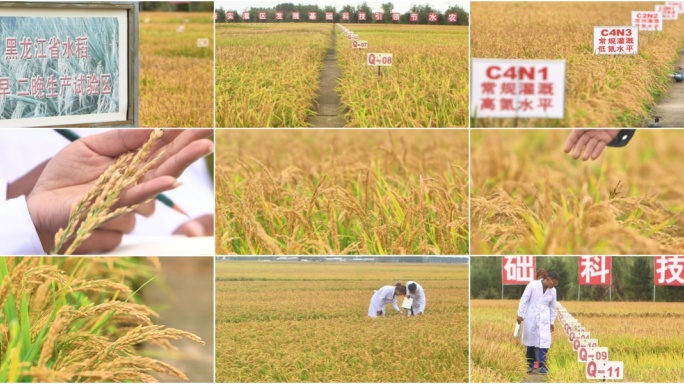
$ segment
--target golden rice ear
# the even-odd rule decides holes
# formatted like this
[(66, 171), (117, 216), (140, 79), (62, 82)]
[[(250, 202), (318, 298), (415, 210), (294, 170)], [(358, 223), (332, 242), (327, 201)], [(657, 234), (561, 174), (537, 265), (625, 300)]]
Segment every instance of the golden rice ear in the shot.
[(55, 236), (55, 247), (52, 254), (56, 254), (62, 251), (71, 240), (71, 244), (64, 250), (64, 255), (70, 255), (86, 240), (87, 240), (95, 229), (120, 216), (134, 211), (138, 205), (128, 206), (113, 209), (123, 191), (132, 186), (137, 185), (139, 181), (159, 160), (164, 154), (163, 150), (157, 151), (153, 158), (151, 158), (155, 146), (163, 136), (164, 131), (156, 128), (145, 143), (135, 151), (126, 153), (117, 158), (98, 179), (94, 187), (76, 203), (72, 206), (69, 219), (66, 228), (58, 230)]
[[(11, 343), (8, 322), (17, 323), (21, 326), (30, 326), (30, 330), (21, 330), (31, 336), (31, 342), (39, 348), (33, 360), (19, 360), (14, 379), (26, 378), (36, 381), (52, 381), (63, 382), (85, 380), (116, 382), (132, 380), (141, 381), (157, 381), (152, 374), (161, 373), (170, 375), (180, 380), (188, 380), (183, 372), (172, 366), (152, 358), (140, 356), (136, 346), (140, 343), (148, 342), (167, 349), (175, 348), (170, 342), (174, 340), (187, 339), (204, 345), (204, 341), (192, 333), (155, 324), (151, 319), (159, 315), (145, 305), (137, 303), (130, 299), (124, 301), (117, 299), (121, 292), (132, 292), (129, 286), (109, 279), (120, 278), (119, 271), (102, 268), (99, 272), (95, 271), (102, 262), (90, 258), (78, 259), (74, 258), (26, 257), (7, 264), (9, 272), (0, 283), (0, 303), (5, 307), (8, 295), (12, 295), (18, 311), (25, 306), (25, 298), (29, 298), (28, 312), (20, 316), (28, 316), (28, 320), (6, 319), (0, 323), (0, 342), (5, 348), (0, 350), (0, 359), (8, 353), (17, 353), (21, 346)], [(92, 278), (104, 272), (105, 278)]]

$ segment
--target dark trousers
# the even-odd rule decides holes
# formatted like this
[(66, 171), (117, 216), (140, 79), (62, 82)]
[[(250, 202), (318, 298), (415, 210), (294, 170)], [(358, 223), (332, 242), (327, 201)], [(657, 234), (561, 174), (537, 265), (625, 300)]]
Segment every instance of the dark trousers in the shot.
[(538, 349), (539, 353), (539, 360), (538, 358), (539, 363), (539, 367), (540, 369), (544, 368), (545, 369), (546, 368), (545, 364), (546, 358), (548, 352), (548, 348), (540, 348)]
[(539, 361), (539, 368), (546, 368), (545, 366), (546, 356), (548, 352), (548, 348), (538, 348), (527, 346), (526, 356), (529, 368), (534, 368), (534, 361)]
[(537, 361), (536, 352), (536, 348), (532, 346), (527, 346), (527, 350), (526, 355), (528, 366), (530, 368), (534, 368), (534, 363), (536, 359)]

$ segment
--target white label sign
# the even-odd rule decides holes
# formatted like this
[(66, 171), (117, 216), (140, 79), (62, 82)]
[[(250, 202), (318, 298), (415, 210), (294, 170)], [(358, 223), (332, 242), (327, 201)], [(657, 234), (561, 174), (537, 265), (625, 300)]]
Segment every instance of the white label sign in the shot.
[(197, 40), (197, 46), (201, 48), (204, 47), (209, 47), (209, 39), (207, 38), (201, 38)]
[(565, 60), (552, 60), (546, 61), (528, 60), (471, 59), (471, 116), (479, 118), (511, 118), (515, 117), (526, 118), (564, 118), (565, 71)]
[(364, 49), (368, 48), (368, 43), (367, 41), (355, 40), (353, 41), (352, 42), (352, 48)]
[(578, 351), (578, 362), (599, 361), (608, 361), (608, 347), (581, 347)]
[(677, 20), (678, 18), (678, 12), (676, 7), (671, 5), (656, 5), (655, 7), (655, 11), (657, 12), (661, 12), (663, 15), (663, 20)]
[(393, 55), (390, 53), (367, 53), (367, 65), (378, 66), (392, 66), (393, 59)]
[[(579, 333), (575, 333), (575, 337), (572, 341), (573, 347), (573, 351), (578, 351), (579, 347), (586, 346), (581, 344), (586, 344), (586, 340), (590, 340), (588, 338), (588, 332), (577, 332)], [(579, 336), (585, 336), (582, 334), (586, 334), (585, 338)]]
[(637, 54), (638, 50), (638, 27), (594, 27), (594, 44), (593, 48), (595, 54), (604, 55), (612, 55)]
[(665, 5), (675, 6), (677, 9), (679, 14), (680, 14), (684, 13), (684, 1), (667, 1), (666, 0)]
[(623, 362), (611, 361), (604, 362), (598, 361), (589, 361), (586, 366), (586, 379), (599, 379), (622, 380), (624, 375), (624, 369)]
[(662, 13), (658, 12), (632, 11), (632, 26), (637, 27), (641, 31), (662, 31), (663, 27), (663, 17)]

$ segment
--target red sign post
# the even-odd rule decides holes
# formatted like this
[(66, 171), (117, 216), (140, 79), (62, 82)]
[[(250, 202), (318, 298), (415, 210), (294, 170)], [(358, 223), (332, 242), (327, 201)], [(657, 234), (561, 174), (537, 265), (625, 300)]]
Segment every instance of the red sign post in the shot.
[(345, 21), (349, 21), (350, 19), (350, 13), (348, 12), (343, 12), (342, 15), (342, 20)]
[(358, 21), (366, 21), (366, 12), (359, 12), (358, 15)]
[(309, 12), (309, 18), (308, 16), (309, 21), (316, 21), (317, 17), (317, 13), (315, 12)]
[(588, 285), (611, 286), (611, 281), (612, 269), (611, 256), (579, 256), (579, 285)]
[(409, 21), (412, 22), (418, 22), (418, 13), (410, 13), (409, 16)]
[(502, 263), (502, 285), (525, 285), (534, 280), (536, 273), (536, 256), (503, 256)]
[(684, 286), (684, 256), (656, 256), (654, 262), (654, 285), (659, 286)]
[(428, 22), (437, 22), (438, 20), (438, 13), (429, 13), (428, 16)]
[(334, 13), (332, 12), (326, 12), (325, 15), (326, 21), (333, 21), (334, 19)]
[(457, 23), (457, 13), (449, 13), (447, 16), (447, 21), (450, 23)]
[(300, 12), (293, 12), (292, 15), (292, 20), (300, 20)]
[(392, 13), (392, 21), (395, 22), (399, 22), (400, 20), (400, 13), (396, 12)]
[(376, 22), (380, 22), (383, 21), (383, 12), (376, 12), (374, 15), (374, 19)]
[(280, 21), (284, 20), (284, 12), (276, 12), (275, 15), (275, 19), (278, 20), (282, 20)]
[(226, 17), (226, 20), (230, 21), (234, 21), (235, 19), (235, 13), (233, 12), (227, 12), (225, 13)]
[(245, 20), (250, 20), (250, 13), (248, 12), (243, 12), (242, 15), (242, 19)]
[(267, 19), (267, 13), (265, 12), (259, 12), (258, 15), (258, 19), (261, 21), (266, 21)]

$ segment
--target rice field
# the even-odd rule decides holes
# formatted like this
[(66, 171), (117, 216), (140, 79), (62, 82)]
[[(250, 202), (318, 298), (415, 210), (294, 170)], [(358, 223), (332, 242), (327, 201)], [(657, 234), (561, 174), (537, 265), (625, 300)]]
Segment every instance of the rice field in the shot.
[(217, 131), (216, 204), (216, 254), (373, 254), (468, 254), (468, 173), (467, 131), (312, 131)]
[[(308, 127), (307, 119), (316, 113), (315, 99), (319, 90), (318, 84), (324, 58), (335, 35), (337, 64), (343, 74), (335, 90), (341, 97), (342, 114), (348, 127), (467, 127), (468, 85), (468, 27), (442, 26), (383, 25), (350, 26), (359, 36), (369, 42), (369, 50), (352, 50), (350, 43), (339, 28), (327, 23), (229, 23), (217, 25), (216, 116), (217, 127)], [(394, 54), (394, 66), (383, 68), (383, 75), (378, 77), (377, 68), (366, 65), (366, 52), (389, 52)]]
[(665, 20), (662, 32), (639, 32), (639, 53), (635, 55), (594, 55), (593, 50), (593, 26), (631, 26), (631, 11), (645, 10), (652, 11), (655, 3), (643, 2), (471, 2), (472, 22), (471, 58), (523, 59), (566, 59), (565, 119), (475, 119), (471, 125), (482, 127), (644, 127), (647, 120), (651, 122), (650, 113), (658, 99), (673, 82), (667, 75), (674, 72), (674, 66), (680, 50), (684, 47), (684, 22)]
[(216, 127), (307, 127), (307, 119), (313, 112), (313, 104), (318, 86), (318, 81), (324, 57), (331, 44), (332, 25), (323, 23), (241, 24), (216, 24)]
[[(600, 347), (609, 347), (609, 361), (624, 361), (624, 382), (677, 382), (684, 374), (684, 340), (674, 336), (684, 317), (684, 303), (616, 302), (583, 302), (569, 301), (562, 304), (591, 334), (592, 338), (597, 338)], [(471, 300), (471, 382), (520, 382), (526, 375), (525, 348), (512, 336), (518, 304), (518, 300)], [(549, 371), (546, 382), (587, 382), (584, 363), (577, 362), (577, 354), (556, 321), (556, 329), (552, 334), (553, 338), (547, 362)]]
[[(188, 128), (213, 127), (214, 111), (213, 105), (214, 95), (214, 26), (212, 13), (160, 12), (140, 12), (139, 55), (139, 111), (140, 127), (163, 128)], [(209, 47), (198, 47), (196, 41), (201, 38), (209, 38)], [(177, 32), (177, 27), (184, 27), (183, 32)]]
[[(216, 382), (468, 382), (468, 266), (441, 264), (389, 264), (241, 262), (216, 262)], [(375, 319), (367, 318), (367, 309), (374, 289), (399, 282), (406, 283), (407, 279), (418, 281), (424, 288), (427, 298), (425, 316), (409, 318), (394, 314)]]
[(471, 133), (472, 185), (471, 196), (472, 254), (684, 254), (684, 174), (681, 165), (684, 161), (682, 143), (684, 132), (674, 131), (639, 130), (625, 148), (607, 148), (598, 160), (591, 162), (574, 160), (562, 151), (570, 130), (540, 131), (475, 130)]
[[(373, 25), (343, 24), (359, 36), (359, 40), (368, 41), (369, 49), (351, 49), (351, 42), (338, 28), (337, 35), (337, 56), (342, 75), (338, 89), (345, 112), (344, 116), (348, 127), (466, 127), (468, 123), (469, 78), (468, 73), (468, 26)], [(392, 67), (383, 67), (380, 77), (376, 67), (366, 65), (366, 56), (368, 52), (392, 53), (394, 61)]]

